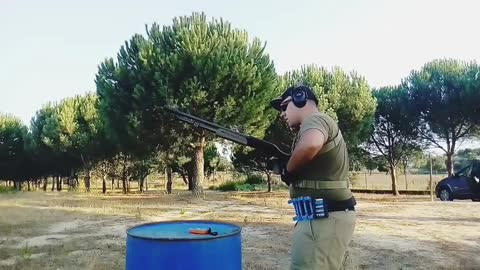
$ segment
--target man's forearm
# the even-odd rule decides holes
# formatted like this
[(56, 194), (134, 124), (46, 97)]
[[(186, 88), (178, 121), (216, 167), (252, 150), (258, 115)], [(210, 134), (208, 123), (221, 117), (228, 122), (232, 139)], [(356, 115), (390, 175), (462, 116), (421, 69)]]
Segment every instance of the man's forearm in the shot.
[(324, 139), (324, 135), (320, 130), (312, 129), (307, 131), (302, 134), (299, 141), (295, 146), (294, 150), (287, 164), (287, 171), (291, 173), (295, 173), (312, 160), (319, 152), (323, 146)]
[(295, 173), (312, 160), (318, 152), (319, 150), (317, 147), (313, 146), (298, 146), (300, 147), (296, 147), (292, 155), (287, 164), (287, 170), (292, 173)]

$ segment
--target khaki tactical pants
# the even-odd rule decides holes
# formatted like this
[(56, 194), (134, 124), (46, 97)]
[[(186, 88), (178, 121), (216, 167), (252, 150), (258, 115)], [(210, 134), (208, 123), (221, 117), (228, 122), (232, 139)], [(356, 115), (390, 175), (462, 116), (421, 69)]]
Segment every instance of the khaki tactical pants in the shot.
[(292, 250), (292, 257), (291, 270), (338, 270), (342, 265), (343, 258), (350, 241), (352, 237), (355, 225), (355, 211), (337, 211), (329, 213), (329, 217), (311, 220), (305, 220), (297, 223), (294, 230)]

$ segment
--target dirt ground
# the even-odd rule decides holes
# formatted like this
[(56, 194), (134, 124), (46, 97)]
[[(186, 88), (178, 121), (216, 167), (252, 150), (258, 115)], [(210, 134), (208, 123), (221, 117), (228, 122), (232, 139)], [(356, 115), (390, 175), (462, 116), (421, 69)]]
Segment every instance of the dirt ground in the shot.
[[(65, 192), (26, 192), (14, 194), (0, 194), (0, 269), (124, 269), (125, 261), (126, 228), (151, 221), (202, 219), (231, 222), (242, 226), (243, 269), (288, 269), (290, 258), (289, 254), (293, 224), (293, 210), (287, 205), (287, 192), (263, 193), (224, 193), (208, 191), (204, 200), (194, 199), (188, 192), (166, 195), (153, 191), (148, 194), (127, 196), (119, 194), (106, 195)], [(345, 269), (480, 269), (480, 203), (468, 201), (442, 202), (438, 201), (430, 202), (428, 196), (414, 196), (394, 198), (390, 195), (357, 194), (357, 222), (353, 240), (349, 249), (345, 263)]]

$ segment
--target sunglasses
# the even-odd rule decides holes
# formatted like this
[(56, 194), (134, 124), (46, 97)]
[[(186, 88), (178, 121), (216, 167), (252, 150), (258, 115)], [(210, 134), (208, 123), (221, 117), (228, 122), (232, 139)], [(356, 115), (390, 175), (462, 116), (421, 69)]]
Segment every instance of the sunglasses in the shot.
[(287, 110), (288, 104), (292, 101), (291, 99), (284, 102), (285, 103), (280, 104), (280, 107), (281, 111), (285, 112)]

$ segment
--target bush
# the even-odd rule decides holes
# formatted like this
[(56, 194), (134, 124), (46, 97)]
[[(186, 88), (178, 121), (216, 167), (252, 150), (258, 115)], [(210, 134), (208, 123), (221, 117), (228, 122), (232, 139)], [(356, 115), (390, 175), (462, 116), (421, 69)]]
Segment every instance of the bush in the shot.
[(245, 183), (252, 185), (261, 185), (266, 183), (267, 182), (263, 175), (257, 174), (250, 174), (252, 175), (248, 175), (246, 181), (245, 179)]
[(236, 185), (237, 191), (251, 191), (255, 190), (255, 185), (247, 184), (249, 183), (246, 183), (242, 184)]
[(8, 187), (0, 186), (0, 193), (15, 193), (17, 190), (13, 187)]
[(236, 191), (236, 185), (240, 183), (232, 181), (231, 181), (229, 181), (224, 183), (220, 185), (219, 185), (217, 189), (223, 191)]
[(230, 181), (225, 183), (218, 186), (217, 190), (226, 191), (259, 191), (267, 189), (265, 184), (252, 184), (248, 183), (245, 181), (233, 182), (235, 181)]

